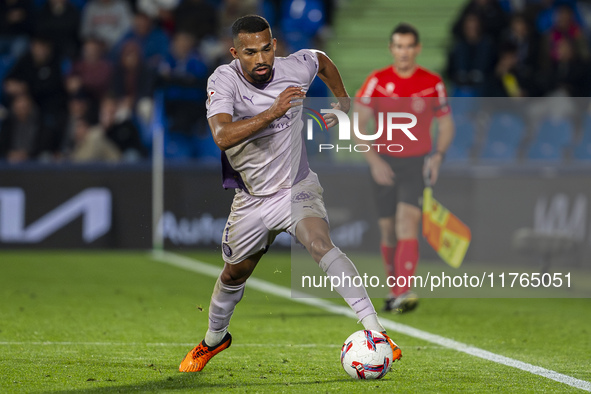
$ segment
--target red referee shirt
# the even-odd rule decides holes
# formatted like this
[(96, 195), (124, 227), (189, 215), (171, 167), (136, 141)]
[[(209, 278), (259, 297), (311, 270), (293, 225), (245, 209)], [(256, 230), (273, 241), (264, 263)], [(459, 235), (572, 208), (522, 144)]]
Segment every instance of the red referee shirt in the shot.
[[(412, 141), (402, 132), (392, 132), (392, 139), (388, 140), (386, 131), (373, 143), (380, 144), (398, 144), (403, 146), (403, 151), (395, 153), (381, 148), (378, 153), (401, 157), (423, 156), (429, 153), (432, 145), (430, 132), (432, 120), (434, 116), (440, 117), (450, 113), (444, 84), (440, 76), (419, 66), (410, 77), (403, 78), (398, 75), (392, 65), (371, 73), (356, 95), (356, 103), (372, 107), (377, 125), (379, 113), (398, 112), (406, 112), (414, 114), (417, 118), (417, 125), (408, 130), (416, 137), (418, 141)], [(408, 123), (409, 119), (401, 119), (399, 123)]]

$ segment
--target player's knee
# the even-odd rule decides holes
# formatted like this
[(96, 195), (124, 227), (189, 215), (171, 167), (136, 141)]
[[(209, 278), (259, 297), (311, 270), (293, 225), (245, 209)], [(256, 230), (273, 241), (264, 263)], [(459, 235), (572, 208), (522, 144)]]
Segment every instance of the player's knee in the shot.
[(309, 248), (309, 252), (312, 256), (317, 262), (329, 251), (335, 246), (330, 241), (320, 237), (313, 239), (310, 243)]
[(234, 286), (240, 285), (244, 283), (250, 275), (249, 271), (243, 269), (237, 265), (231, 265), (227, 264), (224, 268), (220, 276), (221, 282), (227, 285)]

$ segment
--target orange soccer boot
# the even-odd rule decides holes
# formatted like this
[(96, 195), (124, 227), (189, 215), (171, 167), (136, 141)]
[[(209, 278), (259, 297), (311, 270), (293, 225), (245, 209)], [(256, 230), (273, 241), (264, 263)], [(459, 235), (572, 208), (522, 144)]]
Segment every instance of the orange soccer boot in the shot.
[(228, 331), (220, 343), (215, 346), (210, 346), (206, 345), (204, 340), (187, 354), (179, 367), (179, 372), (197, 372), (202, 370), (210, 359), (222, 351), (230, 347), (232, 341), (232, 337)]
[(392, 363), (402, 358), (401, 350), (398, 346), (386, 333), (387, 332), (382, 332), (382, 333), (387, 340), (390, 345), (392, 349), (393, 354), (393, 358)]

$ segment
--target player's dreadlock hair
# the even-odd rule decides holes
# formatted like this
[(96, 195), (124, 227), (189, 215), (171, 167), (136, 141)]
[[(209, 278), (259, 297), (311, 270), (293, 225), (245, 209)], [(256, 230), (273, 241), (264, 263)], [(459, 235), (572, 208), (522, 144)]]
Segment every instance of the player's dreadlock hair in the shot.
[(257, 15), (247, 15), (237, 19), (232, 26), (232, 36), (235, 41), (240, 33), (257, 33), (271, 28), (268, 22), (265, 18)]
[(415, 44), (419, 44), (420, 40), (418, 31), (415, 27), (408, 23), (402, 23), (398, 24), (393, 30), (390, 36), (390, 43), (392, 43), (394, 34), (410, 34), (414, 35), (415, 39)]

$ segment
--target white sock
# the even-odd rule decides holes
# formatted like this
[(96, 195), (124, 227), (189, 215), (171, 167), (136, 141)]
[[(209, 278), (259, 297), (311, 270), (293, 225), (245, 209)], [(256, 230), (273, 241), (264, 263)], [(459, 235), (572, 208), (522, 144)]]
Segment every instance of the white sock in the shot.
[(206, 334), (205, 337), (205, 344), (208, 346), (214, 346), (220, 343), (226, 334), (227, 333), (227, 329), (225, 329), (219, 332), (212, 332), (212, 331), (208, 329)]
[[(340, 283), (340, 286), (335, 286), (335, 290), (341, 295), (357, 315), (360, 321), (371, 315), (376, 315), (376, 312), (364, 286), (359, 287), (353, 286), (346, 283)], [(329, 277), (335, 276), (341, 279), (344, 277), (350, 277), (353, 284), (353, 277), (358, 277), (359, 273), (352, 262), (339, 248), (335, 247), (325, 254), (319, 262), (320, 266)]]
[(209, 310), (209, 323), (205, 341), (208, 346), (215, 346), (221, 340), (227, 331), (231, 317), (237, 304), (241, 299), (244, 293), (245, 283), (235, 286), (223, 284), (218, 277), (212, 295)]
[(377, 314), (374, 313), (367, 316), (362, 319), (361, 322), (364, 327), (364, 329), (369, 330), (377, 331), (380, 332), (384, 332), (386, 331), (384, 327), (382, 326), (377, 317)]

